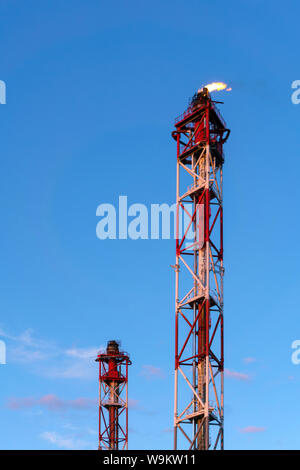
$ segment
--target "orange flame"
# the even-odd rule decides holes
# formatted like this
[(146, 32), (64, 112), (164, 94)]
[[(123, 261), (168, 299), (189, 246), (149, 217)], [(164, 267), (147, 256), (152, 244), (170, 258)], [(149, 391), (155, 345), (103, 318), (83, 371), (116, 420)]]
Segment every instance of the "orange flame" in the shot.
[(231, 88), (227, 88), (227, 84), (222, 82), (214, 82), (206, 85), (202, 88), (198, 91), (202, 91), (203, 89), (203, 88), (207, 88), (209, 92), (224, 90), (226, 89), (226, 91), (230, 91), (233, 89)]

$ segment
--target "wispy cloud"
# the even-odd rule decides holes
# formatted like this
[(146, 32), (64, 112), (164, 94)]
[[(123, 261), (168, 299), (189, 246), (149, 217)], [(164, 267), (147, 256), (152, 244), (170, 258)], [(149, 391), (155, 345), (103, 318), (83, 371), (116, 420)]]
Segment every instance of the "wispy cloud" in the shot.
[(132, 409), (138, 409), (140, 408), (140, 404), (139, 400), (129, 398), (128, 401), (128, 407)]
[(248, 364), (256, 362), (258, 360), (254, 357), (245, 357), (243, 360), (244, 363)]
[(248, 427), (241, 428), (240, 431), (242, 433), (254, 433), (265, 432), (266, 430), (266, 428), (264, 427), (250, 426), (246, 426)]
[(243, 373), (227, 369), (225, 369), (225, 376), (231, 378), (242, 381), (247, 381), (251, 380), (251, 379), (250, 375)]
[(12, 335), (8, 333), (2, 329), (0, 329), (0, 336), (10, 341), (11, 345), (9, 346), (8, 351), (10, 358), (13, 362), (24, 364), (28, 363), (32, 363), (48, 359), (57, 355), (55, 344), (36, 338), (32, 329), (30, 328), (18, 335)]
[(128, 406), (130, 410), (146, 415), (152, 416), (152, 415), (156, 414), (156, 410), (153, 410), (146, 408), (145, 407), (140, 401), (135, 399), (129, 398), (128, 401)]
[(65, 354), (68, 356), (81, 359), (87, 359), (96, 358), (99, 350), (100, 348), (73, 348), (65, 350)]
[(76, 433), (77, 437), (79, 437), (83, 435), (88, 436), (86, 435), (94, 436), (98, 436), (98, 432), (97, 428), (83, 427), (81, 425), (75, 425), (72, 423), (66, 422), (68, 423), (64, 423), (62, 426), (64, 430), (68, 430), (70, 432)]
[(17, 363), (24, 364), (28, 364), (46, 360), (50, 358), (51, 356), (48, 352), (39, 350), (31, 350), (26, 347), (22, 346), (16, 346), (18, 347), (10, 348), (9, 351), (12, 361)]
[(33, 372), (39, 375), (54, 379), (78, 379), (85, 380), (95, 378), (95, 364), (93, 361), (101, 347), (90, 346), (85, 348), (79, 348), (75, 347), (69, 348), (63, 348), (59, 347), (53, 342), (42, 340), (36, 337), (32, 329), (28, 329), (18, 335), (12, 335), (0, 328), (0, 336), (6, 338), (10, 343), (8, 347), (8, 353), (11, 362), (26, 364), (30, 367)]
[(54, 431), (45, 431), (39, 436), (43, 439), (61, 449), (73, 450), (77, 450), (86, 449), (91, 447), (90, 443), (72, 435), (62, 435)]
[(57, 396), (53, 394), (49, 394), (43, 396), (39, 398), (28, 397), (22, 398), (10, 398), (7, 403), (7, 408), (15, 410), (37, 407), (45, 408), (50, 411), (58, 411), (71, 409), (75, 410), (79, 410), (94, 409), (97, 404), (97, 400), (89, 398), (82, 398), (82, 397), (74, 399), (62, 399)]
[(93, 361), (83, 360), (72, 362), (62, 360), (62, 362), (58, 365), (53, 365), (44, 370), (40, 371), (40, 374), (53, 379), (74, 379), (89, 380), (95, 378), (95, 365), (91, 362)]
[(43, 340), (38, 339), (34, 337), (34, 333), (33, 329), (29, 328), (25, 330), (21, 334), (17, 335), (12, 335), (10, 334), (2, 328), (0, 328), (0, 336), (14, 341), (25, 345), (30, 347), (43, 348), (49, 348), (50, 343)]
[(142, 368), (140, 375), (141, 375), (147, 379), (148, 380), (150, 380), (158, 378), (165, 378), (165, 375), (162, 369), (158, 367), (156, 367), (152, 365), (143, 365)]

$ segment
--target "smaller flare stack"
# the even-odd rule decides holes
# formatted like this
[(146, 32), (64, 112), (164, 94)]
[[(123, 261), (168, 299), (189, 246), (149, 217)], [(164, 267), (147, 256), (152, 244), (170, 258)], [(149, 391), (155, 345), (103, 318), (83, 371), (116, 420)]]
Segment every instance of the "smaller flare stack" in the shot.
[(128, 449), (128, 366), (132, 364), (127, 353), (120, 351), (118, 341), (112, 340), (107, 342), (107, 347), (105, 351), (98, 354), (96, 361), (99, 362), (99, 450), (124, 450)]

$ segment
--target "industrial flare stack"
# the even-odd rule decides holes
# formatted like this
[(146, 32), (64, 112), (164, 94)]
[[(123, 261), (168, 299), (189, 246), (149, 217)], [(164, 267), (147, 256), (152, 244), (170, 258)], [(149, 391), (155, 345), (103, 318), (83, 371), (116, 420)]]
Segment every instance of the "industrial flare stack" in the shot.
[[(175, 331), (175, 406), (174, 429), (174, 449), (202, 450), (224, 448), (224, 395), (223, 312), (223, 215), (222, 170), (224, 161), (223, 146), (230, 133), (206, 87), (194, 95), (187, 110), (175, 122), (175, 131), (171, 134), (177, 143), (177, 185), (176, 262), (175, 269), (176, 275), (175, 300), (176, 308)], [(181, 223), (184, 213), (189, 221), (185, 231), (181, 234)]]
[(106, 351), (98, 354), (96, 361), (99, 362), (99, 450), (124, 450), (128, 449), (128, 367), (131, 363), (128, 354), (119, 350), (119, 343), (113, 340), (108, 342)]
[[(229, 137), (230, 132), (216, 106), (220, 102), (212, 100), (210, 91), (226, 89), (227, 85), (220, 82), (205, 86), (194, 95), (186, 111), (176, 119), (172, 136), (177, 144), (176, 234), (175, 295), (175, 385), (174, 408), (174, 449), (204, 450), (224, 448), (224, 362), (223, 277), (224, 273), (223, 260), (223, 168), (224, 158), (223, 145)], [(99, 364), (99, 450), (128, 450), (128, 366), (132, 364), (127, 353), (120, 351), (118, 342), (109, 340), (105, 352), (99, 353), (96, 360)]]

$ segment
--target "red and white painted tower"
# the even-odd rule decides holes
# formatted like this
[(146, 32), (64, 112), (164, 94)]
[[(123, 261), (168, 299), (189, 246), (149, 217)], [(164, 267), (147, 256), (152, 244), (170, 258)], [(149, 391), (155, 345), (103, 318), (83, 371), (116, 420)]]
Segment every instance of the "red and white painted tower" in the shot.
[(99, 450), (124, 450), (128, 449), (128, 367), (131, 363), (128, 354), (119, 350), (119, 343), (115, 341), (109, 341), (105, 352), (98, 354), (96, 361), (99, 362)]
[[(176, 279), (175, 362), (175, 405), (174, 428), (174, 448), (201, 450), (224, 448), (224, 396), (223, 311), (223, 215), (222, 170), (224, 160), (223, 145), (230, 133), (207, 89), (204, 88), (194, 95), (188, 108), (175, 122), (175, 131), (171, 134), (177, 143), (177, 186), (176, 263), (175, 267)], [(181, 222), (184, 214), (189, 221), (185, 229), (181, 231)]]

